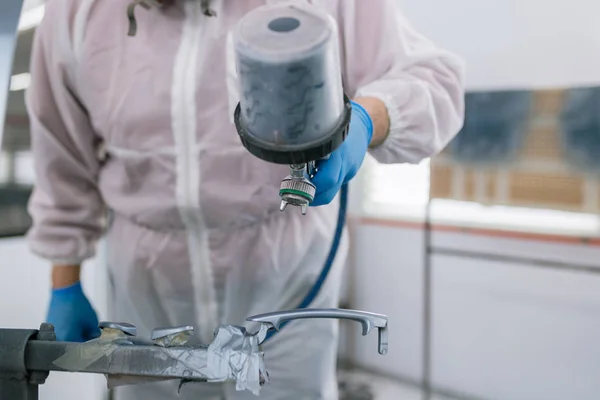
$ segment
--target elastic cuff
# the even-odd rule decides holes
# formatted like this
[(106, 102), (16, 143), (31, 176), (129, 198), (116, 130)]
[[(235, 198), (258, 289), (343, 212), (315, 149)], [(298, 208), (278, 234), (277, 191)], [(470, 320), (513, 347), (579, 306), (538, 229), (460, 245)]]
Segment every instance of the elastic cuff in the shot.
[(379, 92), (371, 92), (367, 90), (365, 91), (359, 91), (357, 96), (364, 97), (372, 97), (381, 100), (384, 104), (387, 110), (389, 121), (389, 128), (384, 140), (379, 144), (370, 148), (371, 150), (383, 147), (389, 137), (399, 135), (402, 129), (402, 116), (396, 103), (391, 95), (386, 94)]
[(93, 255), (79, 258), (75, 258), (59, 259), (49, 257), (45, 257), (41, 255), (36, 253), (39, 256), (49, 261), (52, 265), (71, 266), (77, 266), (82, 264), (89, 259), (93, 257)]
[(95, 249), (93, 248), (88, 249), (87, 253), (81, 256), (77, 256), (71, 257), (60, 258), (50, 254), (48, 252), (38, 249), (35, 245), (30, 243), (29, 247), (32, 253), (39, 257), (48, 261), (54, 265), (81, 265), (85, 261), (94, 257), (95, 255)]

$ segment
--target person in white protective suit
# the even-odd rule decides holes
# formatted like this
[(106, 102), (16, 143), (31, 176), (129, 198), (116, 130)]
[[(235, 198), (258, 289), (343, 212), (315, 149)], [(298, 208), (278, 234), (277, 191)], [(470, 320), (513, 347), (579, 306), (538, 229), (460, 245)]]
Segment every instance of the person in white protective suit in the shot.
[[(32, 83), (27, 96), (37, 180), (29, 207), (34, 223), (27, 237), (33, 251), (53, 263), (53, 287), (47, 320), (54, 323), (59, 340), (87, 340), (97, 335), (97, 316), (79, 284), (80, 263), (94, 256), (97, 240), (105, 234), (114, 309), (109, 319), (134, 323), (140, 335), (148, 335), (153, 328), (193, 324), (202, 341), (210, 342), (214, 329), (221, 324), (242, 324), (249, 315), (296, 308), (315, 283), (330, 249), (336, 224), (339, 202), (334, 199), (340, 185), (353, 177), (367, 152), (383, 163), (415, 163), (440, 151), (462, 127), (464, 110), (463, 62), (454, 55), (439, 48), (413, 30), (397, 9), (395, 0), (312, 0), (332, 15), (339, 25), (344, 91), (354, 102), (349, 137), (325, 168), (314, 206), (305, 217), (299, 212), (279, 212), (278, 188), (288, 168), (265, 162), (251, 155), (242, 145), (231, 119), (237, 100), (234, 63), (230, 37), (233, 27), (246, 12), (266, 3), (262, 0), (165, 0), (163, 6), (136, 10), (137, 33), (128, 37), (127, 0), (48, 0), (45, 17), (37, 31), (32, 58)], [(292, 323), (264, 344), (265, 360), (272, 381), (260, 394), (264, 399), (337, 399), (336, 368), (337, 323), (332, 320), (305, 320)], [(337, 307), (348, 242), (345, 232), (331, 272), (311, 307)], [(183, 388), (182, 399), (254, 399), (250, 392), (237, 392), (230, 384), (199, 384)], [(159, 383), (117, 389), (117, 399), (174, 399), (178, 383)]]

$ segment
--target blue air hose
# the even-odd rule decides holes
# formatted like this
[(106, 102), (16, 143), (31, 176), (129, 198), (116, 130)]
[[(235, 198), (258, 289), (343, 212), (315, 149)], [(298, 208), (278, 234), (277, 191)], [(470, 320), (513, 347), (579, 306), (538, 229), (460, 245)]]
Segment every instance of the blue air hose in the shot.
[[(340, 191), (340, 203), (336, 228), (335, 233), (331, 247), (323, 268), (315, 283), (297, 308), (302, 309), (309, 307), (319, 293), (326, 280), (331, 269), (338, 251), (346, 221), (348, 200), (348, 184), (344, 184)], [(279, 331), (274, 330), (270, 330), (267, 335), (265, 341), (268, 340)], [(287, 323), (287, 322), (280, 324), (282, 329)]]

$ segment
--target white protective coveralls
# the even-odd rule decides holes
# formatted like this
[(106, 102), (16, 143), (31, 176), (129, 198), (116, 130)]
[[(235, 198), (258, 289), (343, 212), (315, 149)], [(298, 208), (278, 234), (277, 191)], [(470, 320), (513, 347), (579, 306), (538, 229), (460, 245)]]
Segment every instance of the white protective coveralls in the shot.
[[(34, 223), (27, 237), (34, 252), (56, 264), (78, 264), (94, 255), (96, 243), (105, 232), (115, 312), (110, 318), (135, 324), (143, 336), (156, 327), (194, 324), (205, 342), (211, 341), (213, 329), (221, 323), (242, 325), (248, 315), (295, 308), (313, 285), (331, 246), (339, 203), (311, 209), (305, 217), (295, 210), (279, 211), (278, 187), (288, 167), (270, 164), (252, 156), (241, 144), (231, 118), (238, 100), (230, 32), (240, 18), (265, 0), (214, 0), (209, 3), (218, 16), (204, 16), (199, 0), (176, 0), (161, 9), (137, 10), (137, 36), (128, 38), (127, 0), (48, 0), (45, 17), (36, 34), (32, 64), (33, 81), (28, 96), (37, 181), (29, 207)], [(348, 97), (376, 96), (387, 105), (391, 127), (385, 144), (369, 152), (382, 163), (415, 163), (441, 150), (460, 129), (463, 119), (463, 63), (453, 55), (439, 49), (413, 30), (400, 14), (394, 0), (324, 0), (312, 2), (325, 8), (339, 24), (344, 88)], [(306, 320), (293, 322), (264, 345), (265, 361), (272, 380), (260, 396), (266, 399), (338, 399), (335, 371), (338, 324), (329, 320)], [(333, 269), (312, 307), (337, 307), (343, 266), (349, 247), (345, 233)], [(250, 392), (236, 392), (232, 386), (199, 384), (183, 388), (182, 398), (254, 398)], [(168, 399), (176, 393), (177, 382), (125, 388), (116, 392), (123, 399)], [(106, 225), (106, 208), (113, 216)]]

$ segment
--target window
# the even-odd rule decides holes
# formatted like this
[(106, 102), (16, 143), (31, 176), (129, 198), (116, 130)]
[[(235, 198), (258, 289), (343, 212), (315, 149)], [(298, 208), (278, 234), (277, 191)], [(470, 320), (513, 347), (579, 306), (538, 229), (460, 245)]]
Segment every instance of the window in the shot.
[(417, 165), (407, 164), (379, 164), (369, 156), (365, 161), (364, 169), (362, 177), (362, 187), (364, 195), (363, 202), (363, 212), (372, 216), (382, 216), (421, 220), (425, 217), (425, 210), (429, 197), (430, 167), (428, 159)]

